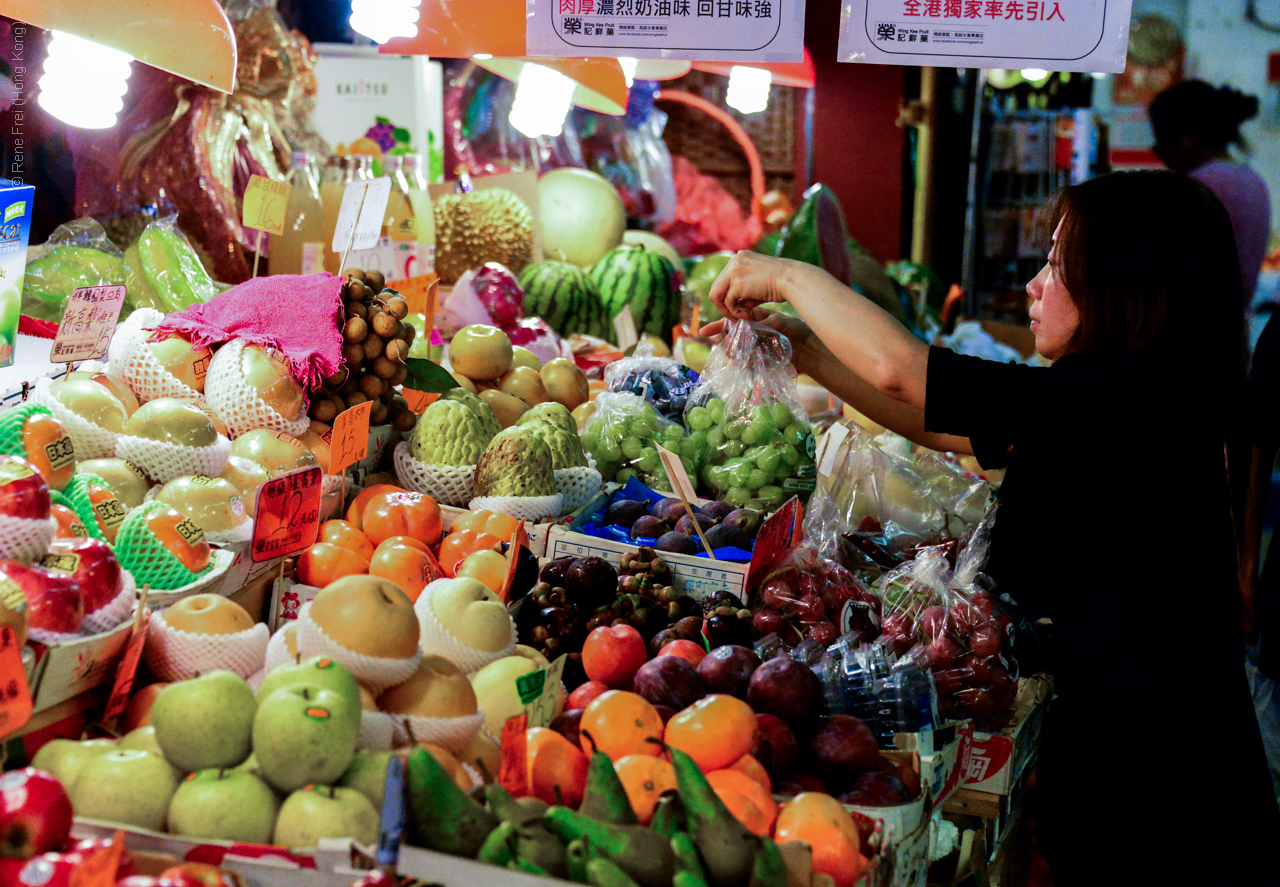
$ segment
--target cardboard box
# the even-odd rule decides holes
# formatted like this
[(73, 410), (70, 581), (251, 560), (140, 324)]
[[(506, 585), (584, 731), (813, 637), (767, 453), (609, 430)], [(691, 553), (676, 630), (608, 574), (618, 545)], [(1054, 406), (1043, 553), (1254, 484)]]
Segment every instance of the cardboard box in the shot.
[(31, 691), (34, 704), (33, 712), (39, 712), (91, 689), (114, 681), (117, 667), (127, 644), (133, 623), (131, 619), (109, 631), (94, 635), (77, 638), (67, 643), (47, 645), (29, 638), (28, 645), (35, 654), (35, 663), (32, 671)]
[(267, 625), (272, 634), (289, 622), (297, 619), (302, 606), (312, 601), (321, 592), (321, 588), (297, 583), (287, 576), (282, 581), (278, 579), (273, 582), (270, 608), (268, 612)]
[(1044, 718), (1051, 695), (1051, 679), (1044, 674), (1019, 679), (1018, 693), (1013, 723), (998, 734), (974, 731), (963, 785), (965, 789), (1007, 796), (1037, 752), (1041, 741)]
[(900, 733), (895, 735), (895, 746), (901, 750), (914, 751), (919, 755), (921, 784), (929, 793), (931, 806), (935, 808), (942, 806), (961, 786), (967, 769), (972, 739), (971, 726), (967, 722), (920, 733)]
[[(744, 599), (749, 563), (721, 561), (669, 552), (659, 552), (660, 556), (672, 567), (676, 590), (700, 600), (712, 591), (725, 590)], [(638, 552), (638, 547), (579, 533), (559, 525), (551, 527), (547, 540), (546, 557), (550, 559), (567, 556), (581, 557), (594, 556), (602, 558), (616, 565), (621, 555), (628, 552)]]

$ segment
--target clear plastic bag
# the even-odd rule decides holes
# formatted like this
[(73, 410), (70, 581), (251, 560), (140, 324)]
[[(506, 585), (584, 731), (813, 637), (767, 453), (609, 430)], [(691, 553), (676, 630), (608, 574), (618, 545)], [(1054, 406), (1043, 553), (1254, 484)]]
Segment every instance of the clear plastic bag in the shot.
[(728, 320), (726, 337), (714, 347), (683, 416), (694, 440), (706, 443), (708, 456), (700, 478), (715, 497), (735, 506), (773, 510), (795, 494), (806, 500), (816, 484), (814, 436), (805, 411), (799, 402), (789, 340), (763, 324)]
[(582, 446), (593, 458), (604, 482), (624, 483), (633, 476), (654, 490), (671, 491), (672, 487), (655, 446), (660, 445), (679, 456), (691, 480), (696, 477), (707, 454), (704, 437), (700, 443), (697, 434), (688, 434), (682, 426), (665, 418), (645, 399), (631, 393), (606, 391), (595, 397), (595, 410), (582, 432)]
[(641, 342), (632, 355), (607, 365), (604, 374), (607, 390), (613, 392), (627, 392), (645, 398), (665, 419), (681, 423), (689, 396), (698, 380), (699, 376), (672, 358), (655, 356), (653, 346), (647, 342)]
[(168, 313), (177, 312), (197, 302), (206, 302), (220, 291), (186, 237), (178, 228), (176, 216), (171, 215), (148, 224), (134, 242), (125, 250), (124, 261), (128, 274), (129, 298), (135, 308), (149, 307)]
[(127, 270), (119, 252), (100, 223), (91, 218), (81, 218), (58, 227), (44, 244), (42, 255), (27, 263), (22, 296), (22, 314), (53, 322), (60, 321), (67, 297), (79, 287), (127, 284)]
[(826, 648), (841, 636), (856, 635), (859, 642), (872, 640), (879, 635), (881, 626), (880, 601), (854, 574), (810, 548), (801, 546), (791, 550), (776, 567), (761, 579), (753, 604), (757, 609), (753, 622), (758, 633), (765, 635), (776, 633), (785, 645), (793, 647), (805, 640), (812, 640)]
[(575, 109), (572, 115), (587, 168), (604, 176), (618, 191), (631, 224), (650, 225), (674, 221), (676, 214), (676, 195), (671, 156), (662, 136), (668, 115), (651, 107), (642, 120), (634, 120), (630, 110), (637, 105), (637, 97), (645, 88), (643, 80), (632, 86), (628, 116), (616, 117)]

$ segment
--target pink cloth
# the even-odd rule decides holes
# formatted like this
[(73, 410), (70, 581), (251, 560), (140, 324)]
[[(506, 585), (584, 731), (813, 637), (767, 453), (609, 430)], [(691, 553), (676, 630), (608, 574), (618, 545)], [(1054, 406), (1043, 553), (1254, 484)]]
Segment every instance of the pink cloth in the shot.
[(153, 342), (174, 331), (189, 339), (195, 347), (212, 346), (240, 337), (251, 343), (279, 350), (285, 355), (294, 376), (309, 392), (318, 388), (325, 377), (333, 374), (341, 367), (343, 338), (340, 329), (342, 279), (327, 273), (308, 275), (278, 275), (251, 279), (203, 303), (198, 303), (181, 312), (169, 314), (157, 325)]

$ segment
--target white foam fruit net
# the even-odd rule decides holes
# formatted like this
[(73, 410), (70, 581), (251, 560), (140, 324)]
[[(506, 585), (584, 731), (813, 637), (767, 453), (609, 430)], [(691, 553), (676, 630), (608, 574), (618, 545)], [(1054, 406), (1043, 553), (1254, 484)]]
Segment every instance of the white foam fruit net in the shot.
[(131, 574), (126, 570), (122, 570), (121, 589), (113, 599), (93, 612), (86, 614), (81, 624), (80, 633), (86, 635), (92, 635), (110, 631), (133, 617), (137, 593), (136, 584)]
[(263, 668), (270, 633), (265, 624), (259, 623), (247, 630), (231, 634), (217, 635), (198, 634), (173, 628), (166, 623), (163, 610), (153, 614), (148, 631), (144, 654), (149, 667), (160, 680), (170, 682), (188, 679), (216, 669), (230, 670), (246, 679)]
[(173, 397), (181, 399), (197, 399), (200, 394), (167, 371), (156, 359), (146, 343), (149, 333), (147, 328), (154, 328), (165, 316), (155, 309), (142, 308), (135, 311), (117, 328), (109, 348), (109, 362), (110, 372), (125, 379), (141, 403), (164, 397)]
[(296, 620), (288, 620), (271, 636), (266, 651), (264, 669), (268, 673), (279, 667), (295, 663), (294, 655), (289, 652), (286, 637), (286, 629), (291, 625), (296, 624)]
[(116, 455), (131, 462), (152, 480), (162, 483), (187, 475), (199, 474), (217, 478), (225, 468), (230, 454), (231, 441), (219, 434), (215, 444), (205, 447), (189, 447), (127, 435), (119, 435), (116, 446)]
[(388, 715), (394, 727), (393, 743), (395, 747), (426, 742), (438, 745), (458, 756), (475, 737), (483, 726), (485, 716), (482, 710), (473, 715), (451, 718), (437, 718), (392, 714)]
[(0, 556), (30, 563), (40, 560), (47, 552), (57, 530), (57, 522), (55, 518), (32, 519), (0, 515)]
[(113, 455), (118, 434), (94, 424), (67, 409), (57, 398), (50, 389), (55, 379), (44, 377), (37, 381), (31, 400), (47, 407), (72, 438), (77, 461), (109, 457)]
[(298, 420), (289, 420), (263, 401), (256, 389), (249, 385), (240, 368), (240, 357), (246, 344), (243, 338), (235, 338), (220, 347), (210, 362), (205, 383), (204, 399), (224, 422), (232, 439), (256, 428), (265, 428), (298, 436), (310, 428), (305, 409)]
[(470, 500), (474, 485), (475, 466), (458, 466), (436, 465), (420, 462), (412, 457), (409, 441), (400, 441), (393, 450), (393, 460), (396, 474), (401, 483), (410, 490), (431, 496), (438, 503), (464, 508)]
[(235, 561), (235, 554), (225, 549), (211, 548), (209, 567), (186, 585), (173, 589), (150, 589), (148, 596), (148, 605), (154, 610), (165, 608), (182, 599), (198, 593), (216, 591), (215, 587), (223, 582), (224, 575)]
[(361, 684), (367, 687), (375, 697), (385, 689), (408, 679), (417, 669), (422, 657), (421, 649), (413, 656), (401, 659), (364, 655), (344, 647), (328, 636), (310, 616), (310, 607), (305, 607), (299, 613), (296, 645), (303, 658), (319, 655), (325, 655), (343, 664)]
[(485, 651), (466, 645), (453, 636), (437, 618), (431, 602), (434, 592), (429, 585), (420, 595), (414, 605), (420, 627), (420, 647), (424, 655), (436, 655), (448, 659), (462, 671), (470, 675), (491, 662), (514, 654), (517, 641), (516, 625), (511, 621), (509, 640), (506, 646), (497, 651)]
[(365, 710), (362, 714), (362, 718), (356, 744), (358, 748), (378, 751), (389, 750), (394, 747), (395, 727), (392, 716), (382, 712)]
[(564, 512), (563, 496), (559, 493), (548, 496), (520, 497), (507, 497), (487, 496), (474, 498), (468, 504), (469, 510), (497, 512), (528, 521), (535, 521), (558, 516)]
[(554, 470), (557, 491), (563, 497), (562, 508), (565, 513), (573, 512), (585, 505), (600, 491), (603, 476), (594, 468), (585, 466)]

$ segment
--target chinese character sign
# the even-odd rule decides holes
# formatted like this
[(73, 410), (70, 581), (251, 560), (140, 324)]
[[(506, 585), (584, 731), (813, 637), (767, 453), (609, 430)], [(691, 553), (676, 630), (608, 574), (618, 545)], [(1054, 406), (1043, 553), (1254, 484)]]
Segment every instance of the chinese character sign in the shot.
[(312, 467), (268, 481), (259, 488), (255, 514), (254, 533), (251, 552), (253, 561), (257, 563), (296, 553), (310, 547), (318, 536), (322, 473), (320, 467)]
[(51, 348), (50, 362), (61, 363), (102, 358), (106, 354), (127, 292), (124, 285), (85, 287), (75, 289), (67, 299), (58, 330)]
[(1125, 66), (1132, 0), (864, 0), (843, 4), (838, 59), (844, 62), (1016, 69), (1041, 68), (1052, 71), (1121, 72)]
[(801, 62), (803, 57), (804, 0), (527, 0), (527, 49), (530, 56), (580, 57), (585, 56), (624, 56), (656, 59), (724, 61)]

